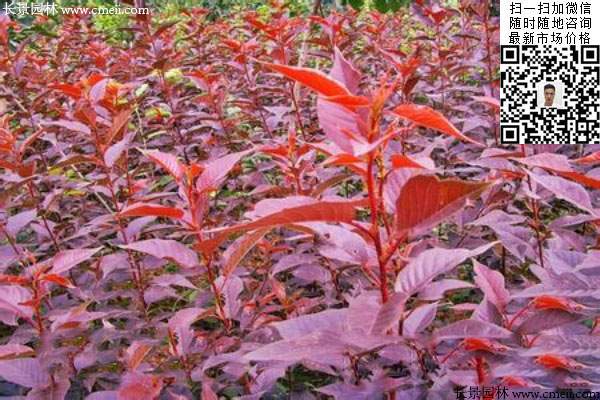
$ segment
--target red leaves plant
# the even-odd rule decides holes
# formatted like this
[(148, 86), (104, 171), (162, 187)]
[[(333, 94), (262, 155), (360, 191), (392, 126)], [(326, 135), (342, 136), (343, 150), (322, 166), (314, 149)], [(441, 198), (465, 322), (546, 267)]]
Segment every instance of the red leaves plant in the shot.
[(84, 14), (37, 18), (19, 33), (20, 23), (0, 14), (0, 329), (0, 373), (3, 396), (39, 399), (133, 399), (260, 398), (408, 399), (445, 398), (466, 387), (588, 388), (598, 386), (600, 303), (598, 145), (499, 145), (499, 19), (488, 2), (419, 1), (388, 15), (339, 9), (330, 2), (322, 3), (323, 15), (307, 18), (300, 3), (271, 1), (257, 10), (180, 8), (176, 18), (157, 5), (151, 14), (119, 19), (125, 25), (113, 30)]

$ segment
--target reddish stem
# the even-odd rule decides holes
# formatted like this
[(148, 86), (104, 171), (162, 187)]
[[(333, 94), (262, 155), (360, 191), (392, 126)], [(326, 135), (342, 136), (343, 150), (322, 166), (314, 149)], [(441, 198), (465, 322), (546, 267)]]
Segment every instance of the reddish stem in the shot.
[(378, 224), (378, 209), (377, 192), (373, 175), (374, 155), (371, 151), (368, 158), (367, 182), (368, 193), (371, 211), (371, 233), (373, 237), (378, 259), (380, 279), (380, 288), (382, 303), (386, 303), (389, 298), (387, 284), (387, 273), (386, 266), (383, 260), (383, 252)]

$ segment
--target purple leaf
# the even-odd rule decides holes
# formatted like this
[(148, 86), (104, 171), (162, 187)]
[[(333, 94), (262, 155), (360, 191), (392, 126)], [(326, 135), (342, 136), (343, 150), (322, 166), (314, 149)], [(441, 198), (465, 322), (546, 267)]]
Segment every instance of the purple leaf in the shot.
[(122, 251), (118, 251), (118, 252), (101, 257), (100, 263), (99, 265), (102, 272), (102, 277), (106, 278), (109, 274), (118, 269), (129, 269), (129, 262), (128, 258), (127, 253)]
[(523, 352), (523, 356), (531, 357), (549, 353), (553, 354), (569, 356), (577, 356), (600, 357), (600, 337), (591, 335), (580, 335), (572, 334), (567, 336), (559, 335), (542, 335), (535, 341), (535, 346)]
[(84, 399), (87, 400), (120, 400), (118, 396), (118, 392), (116, 391), (98, 391), (89, 395)]
[(135, 132), (131, 132), (126, 135), (123, 139), (109, 147), (104, 154), (104, 161), (106, 165), (110, 168), (116, 163), (123, 153), (128, 147), (131, 141), (135, 136)]
[(404, 311), (405, 304), (408, 297), (405, 293), (398, 292), (400, 293), (394, 293), (388, 300), (388, 301), (381, 306), (376, 316), (375, 321), (371, 329), (371, 334), (383, 334), (399, 321)]
[(177, 337), (177, 350), (182, 354), (186, 354), (189, 352), (195, 337), (194, 333), (190, 327), (192, 323), (199, 319), (205, 310), (201, 308), (186, 308), (176, 312), (168, 321), (168, 327)]
[(326, 134), (327, 138), (333, 142), (336, 146), (344, 152), (350, 154), (354, 153), (353, 142), (347, 133), (358, 135), (360, 131), (357, 121), (358, 119), (357, 115), (346, 108), (342, 106), (325, 100), (319, 97), (317, 101), (317, 113), (320, 126)]
[(262, 228), (264, 229), (259, 229), (246, 235), (242, 236), (232, 243), (223, 254), (223, 268), (222, 273), (226, 280), (243, 259), (262, 238), (269, 232), (270, 228)]
[(252, 152), (254, 150), (247, 150), (241, 152), (229, 154), (225, 156), (209, 162), (205, 165), (203, 171), (196, 181), (196, 189), (199, 193), (216, 190), (233, 167), (244, 157)]
[(426, 250), (410, 261), (408, 265), (399, 272), (395, 285), (395, 290), (410, 295), (420, 291), (428, 285), (436, 276), (448, 272), (469, 258), (483, 253), (495, 245), (495, 243), (490, 243), (472, 250), (464, 249), (447, 249), (437, 248)]
[(86, 135), (91, 135), (91, 131), (89, 127), (79, 122), (75, 121), (61, 120), (50, 122), (45, 123), (46, 126), (58, 126), (77, 132), (82, 133)]
[[(241, 303), (238, 298), (244, 288), (242, 279), (236, 276), (232, 276), (225, 281), (221, 289), (225, 300), (225, 311), (226, 317), (232, 319), (236, 319), (238, 313), (241, 308)], [(220, 280), (223, 280), (223, 277), (220, 277), (215, 284), (219, 285), (221, 284)]]
[(161, 275), (154, 278), (152, 282), (158, 286), (178, 286), (185, 287), (191, 289), (197, 289), (187, 278), (180, 274), (164, 274), (166, 275)]
[(583, 320), (587, 316), (580, 314), (575, 314), (560, 310), (541, 310), (534, 313), (534, 314), (528, 317), (516, 327), (515, 331), (522, 335), (532, 334), (536, 334), (545, 330), (555, 328), (563, 325), (572, 323)]
[(102, 79), (92, 86), (89, 92), (89, 96), (91, 100), (95, 103), (96, 103), (100, 102), (105, 95), (107, 83), (108, 84), (110, 80), (111, 79), (105, 78), (103, 79)]
[(526, 165), (529, 167), (537, 167), (562, 171), (573, 171), (568, 159), (566, 156), (559, 154), (544, 153), (522, 158), (513, 158), (514, 160)]
[(34, 353), (34, 351), (31, 347), (19, 344), (7, 344), (3, 345), (0, 345), (0, 359), (11, 358), (21, 355), (30, 353)]
[(245, 355), (243, 359), (254, 361), (279, 361), (298, 362), (304, 360), (308, 360), (336, 365), (342, 365), (345, 357), (344, 353), (347, 347), (346, 344), (339, 340), (339, 334), (332, 331), (317, 331), (294, 339), (283, 340), (266, 345)]
[(424, 289), (419, 292), (419, 299), (429, 301), (433, 301), (438, 300), (444, 298), (445, 292), (450, 291), (462, 289), (466, 289), (475, 287), (474, 285), (468, 282), (460, 280), (452, 279), (440, 279), (442, 280), (435, 281), (426, 286)]
[(342, 83), (352, 94), (357, 95), (361, 76), (360, 72), (356, 70), (352, 64), (346, 60), (340, 50), (336, 46), (334, 49), (334, 63), (329, 75), (331, 77)]
[(64, 250), (60, 252), (53, 258), (52, 262), (52, 266), (51, 273), (59, 275), (68, 271), (72, 268), (81, 263), (86, 261), (91, 258), (94, 254), (98, 252), (103, 247), (99, 247), (94, 249), (82, 249)]
[(475, 275), (474, 281), (483, 292), (489, 301), (497, 307), (500, 312), (504, 312), (506, 306), (510, 300), (510, 294), (505, 287), (504, 277), (498, 272), (492, 270), (473, 259)]
[(309, 223), (304, 225), (309, 227), (322, 237), (324, 244), (319, 247), (319, 253), (328, 258), (345, 262), (373, 266), (377, 265), (376, 257), (376, 253), (372, 246), (369, 246), (363, 237), (358, 234), (351, 231), (343, 226), (339, 226), (322, 223)]
[(278, 273), (283, 272), (289, 269), (305, 264), (310, 264), (318, 261), (317, 257), (311, 255), (301, 254), (294, 253), (294, 254), (285, 255), (274, 265), (271, 271), (271, 275), (275, 275)]
[(32, 294), (30, 290), (19, 286), (0, 286), (0, 321), (1, 321), (8, 325), (17, 326), (17, 317), (26, 318), (31, 320), (33, 313), (32, 308), (22, 305), (21, 303), (28, 301), (32, 298)]
[(67, 329), (84, 325), (91, 321), (103, 318), (108, 314), (105, 312), (88, 312), (83, 306), (76, 306), (60, 315), (49, 318), (52, 322), (50, 330), (53, 332), (62, 329)]
[(279, 322), (272, 324), (284, 339), (291, 339), (303, 336), (318, 330), (343, 331), (347, 316), (348, 310), (329, 309), (318, 313), (309, 314)]
[(11, 216), (7, 219), (6, 230), (10, 235), (15, 236), (27, 225), (36, 218), (38, 212), (34, 209), (32, 210), (27, 210)]
[(456, 322), (439, 329), (434, 334), (436, 340), (462, 339), (468, 337), (507, 339), (514, 335), (510, 331), (494, 324), (478, 320), (468, 319)]
[(507, 213), (499, 210), (495, 210), (472, 222), (471, 225), (485, 225), (492, 229), (504, 247), (511, 253), (524, 262), (526, 258), (534, 259), (537, 257), (530, 241), (533, 240), (532, 230), (521, 226), (513, 226), (513, 224), (523, 223), (527, 218)]
[(404, 320), (402, 325), (403, 331), (403, 335), (409, 337), (415, 337), (430, 325), (433, 321), (436, 315), (438, 304), (436, 301), (436, 303), (428, 304), (421, 306), (413, 310), (408, 317)]
[(19, 359), (5, 360), (0, 360), (0, 376), (7, 381), (12, 383), (31, 388), (39, 387), (47, 385), (50, 382), (48, 374), (43, 370), (39, 360), (35, 358), (17, 358)]
[(593, 214), (594, 214), (594, 208), (591, 203), (590, 197), (587, 191), (581, 185), (560, 177), (548, 175), (540, 175), (532, 172), (528, 172), (529, 176), (537, 183), (553, 193), (556, 197), (567, 201), (580, 208)]
[(171, 260), (184, 267), (189, 268), (193, 268), (199, 265), (198, 257), (196, 253), (181, 243), (173, 240), (159, 239), (149, 239), (146, 240), (135, 242), (128, 245), (121, 245), (120, 247), (149, 254), (158, 258)]

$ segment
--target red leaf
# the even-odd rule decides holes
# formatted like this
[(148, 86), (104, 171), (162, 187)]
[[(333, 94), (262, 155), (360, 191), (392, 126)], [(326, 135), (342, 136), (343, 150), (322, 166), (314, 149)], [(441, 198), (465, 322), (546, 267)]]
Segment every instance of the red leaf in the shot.
[(137, 369), (144, 359), (152, 349), (152, 346), (146, 343), (138, 341), (134, 341), (125, 352), (125, 357), (127, 364), (128, 370), (133, 371)]
[(392, 166), (394, 169), (403, 168), (413, 168), (424, 169), (425, 167), (406, 156), (401, 154), (396, 154), (391, 156)]
[(220, 41), (226, 45), (226, 46), (235, 51), (240, 51), (242, 46), (241, 43), (235, 40), (229, 39), (223, 39)]
[(550, 369), (578, 370), (583, 368), (583, 364), (580, 363), (568, 357), (551, 354), (543, 354), (545, 355), (538, 356), (535, 360), (536, 363)]
[(440, 113), (427, 106), (411, 104), (404, 104), (396, 107), (393, 112), (397, 115), (414, 123), (421, 126), (440, 131), (461, 140), (481, 146), (485, 146), (484, 145), (476, 141), (465, 136), (450, 122)]
[(157, 399), (162, 389), (163, 385), (162, 379), (158, 376), (132, 372), (125, 374), (125, 375), (118, 391), (117, 398), (120, 400), (142, 400)]
[(462, 344), (465, 350), (470, 351), (484, 351), (490, 353), (502, 353), (507, 351), (508, 347), (503, 345), (498, 342), (493, 340), (474, 337), (464, 338)]
[(478, 183), (452, 179), (442, 181), (433, 176), (418, 175), (412, 178), (403, 186), (396, 202), (396, 226), (398, 231), (416, 234), (435, 225), (461, 208), (467, 198), (478, 195), (490, 185), (486, 182)]
[(164, 169), (178, 181), (180, 181), (184, 174), (185, 169), (183, 165), (177, 160), (176, 156), (158, 151), (159, 150), (152, 150), (150, 151), (142, 151), (142, 153), (148, 157), (154, 162)]
[(155, 204), (143, 203), (136, 203), (129, 206), (122, 210), (119, 214), (120, 217), (129, 217), (148, 216), (167, 217), (172, 218), (179, 219), (183, 217), (184, 213), (181, 209), (165, 206)]
[(572, 313), (574, 313), (582, 311), (584, 307), (580, 304), (568, 299), (555, 296), (547, 295), (540, 295), (531, 301), (531, 305), (538, 310), (560, 310)]
[(80, 88), (74, 85), (70, 84), (52, 84), (48, 86), (49, 88), (58, 90), (67, 95), (75, 99), (77, 99), (81, 98), (83, 93), (82, 92)]
[(164, 32), (170, 28), (180, 22), (177, 20), (173, 20), (175, 21), (164, 22), (166, 23), (161, 24), (153, 34), (153, 38), (157, 38), (159, 36)]
[(287, 77), (298, 82), (322, 95), (327, 97), (336, 96), (346, 96), (351, 94), (343, 84), (334, 79), (327, 76), (322, 72), (314, 69), (294, 67), (284, 65), (269, 63), (262, 63), (267, 67), (286, 76)]
[(0, 283), (7, 283), (25, 286), (29, 285), (30, 281), (30, 279), (23, 277), (15, 275), (0, 274)]
[(573, 160), (573, 162), (581, 164), (591, 164), (600, 163), (600, 151), (598, 151), (589, 155)]
[(195, 178), (203, 172), (205, 168), (201, 165), (197, 163), (194, 163), (186, 167), (186, 173), (190, 180)]
[(529, 381), (521, 377), (509, 375), (503, 378), (501, 382), (504, 385), (508, 387), (527, 387), (531, 385)]
[(67, 288), (72, 288), (76, 287), (71, 283), (72, 282), (68, 279), (55, 274), (45, 274), (41, 276), (40, 280), (51, 282)]
[(323, 164), (323, 166), (336, 165), (341, 165), (346, 166), (364, 162), (362, 159), (351, 154), (346, 153), (342, 153), (329, 157)]
[(19, 168), (17, 164), (13, 163), (0, 159), (0, 168), (4, 168), (13, 171), (17, 170)]
[(124, 110), (114, 117), (113, 122), (108, 133), (108, 139), (107, 144), (111, 144), (115, 138), (116, 138), (123, 127), (125, 127), (132, 113), (131, 109), (127, 110)]
[(222, 275), (227, 279), (237, 266), (253, 247), (265, 236), (269, 229), (264, 228), (243, 236), (237, 240), (223, 253), (224, 263)]
[(364, 96), (346, 95), (338, 95), (334, 96), (323, 97), (324, 99), (330, 102), (334, 103), (339, 104), (349, 109), (354, 111), (358, 107), (365, 107), (370, 105), (370, 100)]
[(199, 250), (209, 254), (232, 233), (237, 232), (297, 223), (315, 221), (340, 222), (351, 222), (355, 217), (356, 212), (355, 207), (362, 207), (367, 205), (367, 199), (360, 199), (362, 200), (343, 202), (327, 201), (321, 201), (310, 204), (290, 207), (277, 211), (251, 222), (230, 227), (219, 230), (214, 238), (206, 241), (201, 242), (195, 247)]
[(21, 157), (23, 156), (27, 148), (32, 145), (35, 140), (45, 132), (43, 129), (40, 129), (34, 133), (26, 138), (20, 145), (18, 151)]
[(600, 180), (577, 172), (569, 172), (565, 171), (551, 170), (552, 172), (576, 182), (594, 189), (600, 189)]
[(26, 178), (32, 176), (35, 172), (36, 165), (36, 161), (34, 159), (33, 161), (22, 164), (17, 167), (17, 171), (19, 175), (20, 176)]

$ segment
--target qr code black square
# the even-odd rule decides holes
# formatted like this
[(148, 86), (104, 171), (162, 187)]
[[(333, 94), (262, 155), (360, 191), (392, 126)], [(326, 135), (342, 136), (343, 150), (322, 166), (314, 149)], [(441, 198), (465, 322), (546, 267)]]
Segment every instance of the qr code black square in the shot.
[[(600, 144), (600, 46), (594, 45), (575, 46), (529, 45), (513, 46), (502, 46), (503, 61), (501, 65), (501, 122), (502, 142), (508, 144)], [(557, 106), (544, 106), (543, 88), (548, 82), (559, 88), (555, 94), (562, 94), (556, 101)]]

